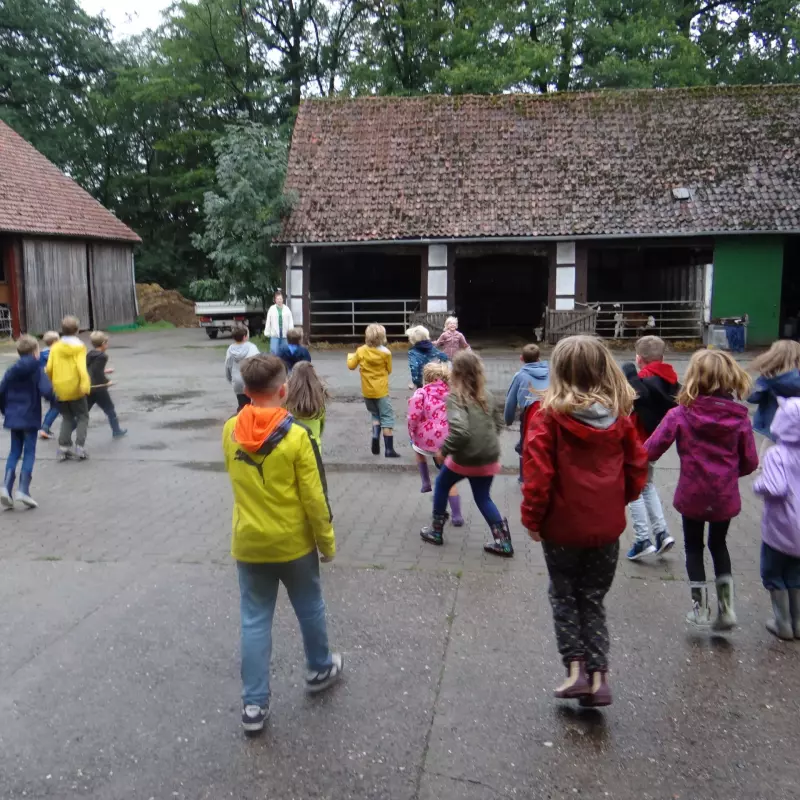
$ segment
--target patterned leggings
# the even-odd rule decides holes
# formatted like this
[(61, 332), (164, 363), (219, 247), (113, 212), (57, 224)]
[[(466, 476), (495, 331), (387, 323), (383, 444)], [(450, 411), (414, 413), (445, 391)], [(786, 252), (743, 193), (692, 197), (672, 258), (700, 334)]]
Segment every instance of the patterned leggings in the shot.
[(607, 655), (610, 646), (603, 601), (612, 584), (616, 569), (619, 552), (619, 541), (612, 544), (594, 548), (567, 547), (543, 543), (544, 554), (550, 578), (549, 596), (553, 612), (556, 636), (559, 652), (565, 665), (574, 660), (585, 659), (589, 671), (606, 671), (608, 666)]

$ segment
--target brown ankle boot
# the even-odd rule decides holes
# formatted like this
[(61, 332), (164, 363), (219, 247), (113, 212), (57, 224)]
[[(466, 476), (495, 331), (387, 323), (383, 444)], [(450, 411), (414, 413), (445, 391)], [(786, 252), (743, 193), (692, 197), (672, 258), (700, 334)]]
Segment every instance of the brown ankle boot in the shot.
[(612, 705), (612, 696), (610, 688), (608, 684), (606, 671), (596, 671), (591, 674), (591, 689), (589, 693), (580, 698), (580, 705), (586, 707), (600, 707)]
[(574, 660), (569, 663), (567, 670), (567, 678), (565, 682), (555, 690), (554, 694), (556, 698), (567, 699), (575, 699), (588, 695), (591, 691), (591, 687), (585, 669), (585, 664), (583, 660)]

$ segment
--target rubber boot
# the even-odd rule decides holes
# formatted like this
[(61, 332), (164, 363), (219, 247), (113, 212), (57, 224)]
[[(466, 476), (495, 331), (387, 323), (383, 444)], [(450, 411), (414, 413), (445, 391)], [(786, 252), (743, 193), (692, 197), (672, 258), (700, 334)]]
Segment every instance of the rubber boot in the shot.
[(375, 426), (372, 427), (371, 442), (371, 451), (373, 455), (380, 455), (380, 428)]
[(3, 508), (10, 509), (14, 507), (13, 490), (16, 478), (15, 472), (11, 470), (7, 470), (5, 474), (3, 484), (0, 488), (0, 504)]
[(32, 479), (32, 474), (23, 472), (20, 476), (19, 488), (15, 496), (15, 500), (30, 509), (38, 508), (38, 504), (30, 495), (30, 486)]
[(708, 603), (708, 592), (707, 583), (691, 583), (692, 610), (687, 614), (686, 619), (688, 623), (697, 627), (705, 628), (711, 625), (711, 612)]
[(428, 493), (432, 491), (432, 488), (430, 480), (429, 468), (427, 462), (418, 462), (418, 468), (421, 479), (421, 493)]
[(794, 637), (800, 640), (800, 589), (789, 589), (790, 607)]
[(590, 692), (580, 698), (580, 705), (584, 707), (602, 707), (612, 705), (612, 694), (608, 682), (607, 671), (596, 671), (591, 674), (591, 687)]
[(423, 540), (435, 545), (443, 545), (443, 532), (444, 526), (448, 518), (448, 514), (438, 514), (434, 513), (432, 519), (432, 523), (430, 527), (426, 526), (421, 529), (420, 535)]
[(115, 412), (113, 412), (107, 416), (112, 432), (112, 438), (121, 438), (127, 435), (127, 429), (122, 429), (117, 416)]
[(723, 575), (716, 578), (716, 588), (718, 604), (718, 613), (713, 626), (715, 630), (725, 631), (734, 628), (737, 624), (737, 619), (734, 607), (734, 589), (733, 580), (731, 575)]
[(770, 594), (774, 618), (767, 620), (766, 626), (769, 631), (781, 639), (788, 640), (794, 639), (795, 635), (792, 623), (792, 617), (789, 590), (770, 590)]
[(591, 687), (585, 667), (585, 662), (580, 659), (571, 661), (567, 669), (567, 677), (566, 681), (554, 691), (555, 698), (563, 699), (573, 699), (588, 695), (591, 691)]
[(452, 523), (454, 527), (460, 527), (464, 525), (464, 520), (462, 515), (460, 499), (460, 495), (450, 495), (449, 500), (450, 507), (452, 514)]
[(491, 526), (492, 540), (487, 541), (484, 545), (484, 551), (495, 554), (504, 557), (513, 557), (514, 552), (507, 520), (503, 519), (501, 523), (496, 523)]
[(385, 458), (400, 458), (399, 454), (395, 452), (393, 444), (394, 437), (389, 435), (384, 434)]

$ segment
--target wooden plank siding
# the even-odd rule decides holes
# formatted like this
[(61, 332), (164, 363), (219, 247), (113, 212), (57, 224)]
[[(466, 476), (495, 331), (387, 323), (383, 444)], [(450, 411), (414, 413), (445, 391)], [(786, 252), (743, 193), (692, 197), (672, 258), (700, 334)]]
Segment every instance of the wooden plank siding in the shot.
[(81, 321), (81, 328), (87, 328), (91, 324), (90, 315), (87, 258), (87, 247), (85, 241), (68, 241), (25, 238), (23, 242), (24, 285), (27, 332), (39, 334), (51, 329), (60, 330), (61, 321), (65, 315), (76, 315)]
[(109, 244), (92, 242), (89, 248), (92, 308), (94, 328), (104, 329), (112, 325), (132, 324), (136, 316), (136, 305), (132, 261), (132, 248), (127, 245)]

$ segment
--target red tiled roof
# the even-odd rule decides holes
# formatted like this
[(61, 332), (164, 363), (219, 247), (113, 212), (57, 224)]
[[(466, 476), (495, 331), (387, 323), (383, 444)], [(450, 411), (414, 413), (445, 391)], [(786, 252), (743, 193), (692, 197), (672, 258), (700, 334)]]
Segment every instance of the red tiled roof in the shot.
[(52, 235), (99, 239), (123, 240), (134, 243), (142, 241), (138, 235), (118, 219), (7, 125), (0, 120), (0, 231), (45, 235)]
[[(800, 86), (764, 86), (565, 94), (309, 100), (302, 102), (293, 135), (286, 186), (296, 194), (297, 204), (284, 226), (282, 241), (300, 243), (435, 238), (619, 235), (642, 236), (759, 231), (800, 231)], [(674, 198), (673, 188), (691, 192), (688, 201)]]

